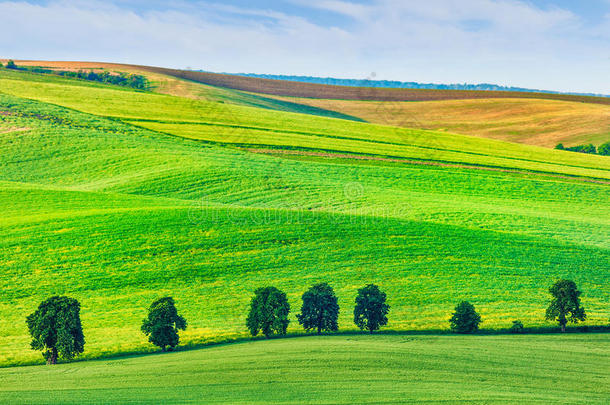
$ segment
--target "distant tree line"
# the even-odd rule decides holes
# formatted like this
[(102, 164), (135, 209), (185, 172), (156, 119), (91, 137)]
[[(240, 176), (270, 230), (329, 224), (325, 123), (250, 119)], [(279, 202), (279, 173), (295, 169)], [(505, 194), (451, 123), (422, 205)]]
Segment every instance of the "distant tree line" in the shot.
[(601, 145), (597, 148), (592, 144), (578, 145), (570, 147), (566, 147), (561, 143), (556, 145), (555, 149), (590, 154), (597, 154), (605, 156), (610, 156), (610, 141)]
[(326, 77), (320, 77), (289, 75), (259, 74), (250, 73), (236, 73), (232, 75), (277, 80), (291, 81), (329, 85), (356, 87), (392, 88), (415, 89), (456, 90), (493, 91), (526, 92), (531, 92), (551, 94), (566, 94), (586, 96), (609, 97), (609, 95), (590, 93), (566, 92), (497, 85), (498, 84), (482, 83), (475, 84), (465, 83), (441, 84), (431, 83), (407, 82), (388, 80), (376, 80), (373, 75), (367, 79), (345, 79)]
[[(25, 318), (31, 338), (31, 349), (41, 350), (48, 364), (55, 364), (59, 358), (69, 360), (83, 352), (85, 343), (80, 317), (80, 303), (75, 299), (63, 296), (54, 296), (42, 302), (36, 311)], [(246, 326), (252, 336), (263, 335), (268, 338), (274, 335), (286, 335), (289, 322), (290, 305), (284, 292), (272, 286), (255, 289), (246, 321)], [(339, 306), (337, 297), (332, 287), (327, 282), (311, 286), (302, 296), (301, 311), (296, 317), (300, 325), (307, 331), (313, 331), (317, 333), (338, 331)], [(187, 320), (178, 313), (173, 297), (164, 297), (152, 301), (140, 329), (148, 338), (149, 342), (165, 351), (172, 350), (179, 344), (179, 331), (187, 328)], [(376, 284), (369, 284), (357, 291), (353, 313), (354, 324), (360, 329), (372, 334), (387, 324), (390, 307), (386, 302), (386, 294)], [(549, 290), (552, 298), (546, 311), (546, 320), (557, 321), (563, 333), (568, 322), (577, 323), (586, 319), (585, 310), (580, 301), (581, 292), (572, 280), (558, 280)], [(455, 308), (449, 320), (451, 330), (456, 333), (469, 334), (477, 332), (482, 319), (470, 302), (462, 301)], [(522, 333), (524, 329), (523, 323), (516, 319), (509, 330), (514, 333)]]
[(51, 74), (60, 76), (104, 83), (134, 88), (141, 90), (146, 90), (150, 88), (149, 83), (145, 76), (140, 75), (123, 73), (123, 72), (114, 74), (106, 70), (98, 73), (92, 70), (88, 71), (81, 70), (77, 71), (73, 71), (55, 70), (41, 67), (31, 66), (17, 66), (12, 60), (8, 60), (6, 67), (8, 69), (17, 70), (43, 74)]

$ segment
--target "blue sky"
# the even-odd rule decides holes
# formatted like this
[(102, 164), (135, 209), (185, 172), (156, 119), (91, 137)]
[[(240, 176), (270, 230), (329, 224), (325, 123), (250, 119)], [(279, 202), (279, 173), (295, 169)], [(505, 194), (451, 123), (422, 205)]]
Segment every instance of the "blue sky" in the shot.
[(482, 82), (565, 91), (580, 91), (610, 94), (610, 0), (538, 0), (520, 1), (498, 0), (284, 0), (167, 1), (153, 0), (90, 0), (0, 1), (0, 57), (21, 59), (74, 60), (97, 60), (156, 65), (181, 68), (189, 67), (214, 71), (295, 74), (365, 79), (374, 71), (379, 79), (444, 83)]

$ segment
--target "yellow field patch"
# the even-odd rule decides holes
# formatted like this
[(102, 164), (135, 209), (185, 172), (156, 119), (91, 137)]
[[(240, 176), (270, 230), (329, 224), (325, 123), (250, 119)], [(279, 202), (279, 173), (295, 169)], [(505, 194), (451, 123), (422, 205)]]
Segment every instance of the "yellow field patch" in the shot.
[(295, 102), (354, 116), (376, 124), (413, 128), (439, 130), (500, 140), (547, 147), (553, 147), (560, 142), (568, 146), (586, 143), (600, 144), (610, 140), (610, 106), (584, 103), (536, 99), (490, 99), (411, 102), (383, 102), (275, 97), (283, 100)]

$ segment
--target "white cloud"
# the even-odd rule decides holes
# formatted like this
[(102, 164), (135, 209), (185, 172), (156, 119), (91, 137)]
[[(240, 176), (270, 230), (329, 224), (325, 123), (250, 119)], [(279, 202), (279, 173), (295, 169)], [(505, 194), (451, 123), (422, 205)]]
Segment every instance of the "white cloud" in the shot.
[(339, 18), (334, 26), (316, 24), (313, 17), (253, 7), (246, 8), (214, 3), (162, 3), (146, 11), (130, 11), (110, 2), (84, 1), (51, 1), (42, 6), (20, 1), (0, 2), (0, 56), (26, 59), (49, 59), (98, 60), (180, 67), (190, 66), (215, 71), (238, 71), (316, 75), (363, 78), (374, 70), (380, 78), (434, 82), (486, 82), (571, 91), (610, 92), (610, 56), (607, 44), (609, 23), (587, 28), (575, 14), (559, 8), (539, 9), (526, 2), (495, 0), (429, 0), (425, 1), (378, 0), (364, 5), (342, 0), (292, 0), (304, 7), (341, 15), (353, 22), (341, 24)]

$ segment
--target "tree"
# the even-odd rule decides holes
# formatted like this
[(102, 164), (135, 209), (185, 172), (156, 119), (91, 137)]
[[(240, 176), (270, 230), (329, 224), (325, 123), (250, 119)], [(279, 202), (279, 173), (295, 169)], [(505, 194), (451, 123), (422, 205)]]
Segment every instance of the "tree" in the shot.
[(17, 66), (13, 60), (9, 60), (7, 63), (6, 68), (11, 69), (17, 69)]
[(568, 321), (575, 323), (586, 320), (586, 315), (584, 307), (580, 304), (580, 297), (581, 293), (578, 289), (574, 281), (562, 279), (557, 281), (554, 285), (550, 287), (549, 291), (553, 297), (546, 311), (546, 320), (557, 320), (561, 327), (561, 331), (565, 333), (565, 328)]
[(354, 323), (362, 330), (368, 330), (371, 334), (382, 326), (386, 325), (388, 321), (387, 315), (390, 307), (386, 302), (386, 294), (378, 288), (378, 285), (370, 284), (358, 290), (359, 291), (355, 300), (354, 317)]
[(610, 142), (606, 142), (598, 147), (598, 154), (601, 155), (606, 156), (610, 156)]
[(474, 306), (467, 301), (463, 301), (455, 307), (455, 311), (449, 321), (452, 329), (455, 332), (464, 334), (477, 332), (481, 319), (480, 315), (476, 311)]
[(29, 332), (32, 337), (31, 348), (35, 350), (44, 350), (43, 355), (48, 364), (56, 364), (59, 357), (69, 360), (83, 351), (85, 342), (80, 317), (80, 303), (75, 299), (63, 296), (54, 296), (41, 303), (35, 312), (26, 317), (26, 321)]
[(524, 327), (523, 323), (519, 320), (514, 320), (512, 325), (510, 329), (508, 330), (512, 333), (523, 333), (524, 329)]
[(303, 294), (302, 299), (303, 303), (301, 309), (301, 314), (296, 315), (299, 322), (307, 332), (316, 328), (319, 335), (323, 331), (338, 331), (338, 321), (339, 307), (336, 296), (332, 287), (326, 283), (321, 283), (313, 286)]
[(560, 143), (556, 145), (555, 148), (555, 149), (559, 150), (563, 150), (565, 149), (563, 144), (561, 143)]
[(289, 323), (288, 316), (290, 310), (290, 306), (287, 300), (286, 294), (275, 287), (270, 286), (268, 287), (260, 288), (255, 291), (255, 295), (252, 299), (248, 316), (246, 322), (247, 327), (252, 335), (255, 336), (261, 331), (267, 338), (273, 334), (286, 334), (287, 327)]
[(143, 321), (141, 328), (142, 332), (148, 336), (149, 342), (160, 347), (164, 351), (173, 349), (178, 345), (179, 341), (178, 330), (186, 330), (187, 324), (186, 319), (179, 315), (173, 297), (164, 297), (153, 301), (148, 310), (148, 316)]

